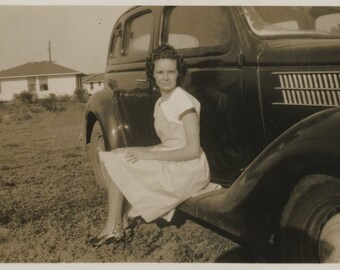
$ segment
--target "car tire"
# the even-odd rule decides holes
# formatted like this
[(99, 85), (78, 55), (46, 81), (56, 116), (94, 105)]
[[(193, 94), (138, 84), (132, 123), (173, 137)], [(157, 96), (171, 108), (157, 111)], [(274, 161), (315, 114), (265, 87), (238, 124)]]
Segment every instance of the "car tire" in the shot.
[(93, 127), (90, 140), (89, 155), (90, 162), (93, 168), (94, 173), (97, 184), (101, 187), (105, 187), (105, 182), (100, 162), (99, 157), (99, 151), (105, 151), (105, 146), (104, 139), (101, 127), (99, 122), (97, 121), (96, 121)]
[(279, 242), (280, 255), (282, 262), (295, 263), (299, 263), (340, 262), (340, 180), (331, 176), (321, 175), (310, 175), (302, 179), (293, 190), (282, 215)]

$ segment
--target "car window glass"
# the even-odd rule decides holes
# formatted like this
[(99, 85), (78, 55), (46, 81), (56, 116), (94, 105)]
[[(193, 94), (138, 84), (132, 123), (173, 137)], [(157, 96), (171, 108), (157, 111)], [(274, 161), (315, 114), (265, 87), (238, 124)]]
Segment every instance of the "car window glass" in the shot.
[(139, 55), (148, 53), (149, 48), (150, 44), (152, 27), (152, 13), (148, 13), (140, 16), (134, 19), (128, 23), (128, 29), (126, 37), (127, 47), (126, 55), (132, 56), (133, 55)]
[(340, 32), (340, 17), (339, 8), (335, 7), (290, 7), (286, 6), (282, 7), (253, 6), (242, 6), (243, 13), (252, 31), (256, 34), (262, 36), (295, 35), (310, 37), (312, 35), (323, 37), (332, 37), (339, 36)]
[(168, 43), (178, 49), (216, 46), (226, 44), (230, 35), (230, 30), (228, 22), (227, 13), (225, 7), (206, 7), (181, 6), (173, 9), (170, 15), (168, 31)]
[(340, 33), (340, 13), (335, 13), (337, 14), (332, 14), (321, 16), (316, 20), (316, 29), (320, 31), (324, 31), (333, 33), (339, 35)]
[(299, 28), (299, 27), (296, 21), (284, 21), (286, 22), (281, 22), (268, 25), (264, 26), (263, 29), (263, 30), (268, 31), (272, 30), (273, 31), (278, 30), (276, 31), (285, 30), (298, 30)]
[(115, 29), (110, 52), (110, 57), (116, 57), (120, 56), (122, 41), (122, 36), (121, 25), (118, 25)]

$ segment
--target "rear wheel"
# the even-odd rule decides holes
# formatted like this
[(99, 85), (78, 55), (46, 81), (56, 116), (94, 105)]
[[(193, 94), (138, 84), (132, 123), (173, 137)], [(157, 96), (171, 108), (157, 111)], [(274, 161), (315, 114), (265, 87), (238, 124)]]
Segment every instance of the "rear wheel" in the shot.
[(99, 186), (104, 187), (105, 187), (105, 184), (101, 166), (99, 158), (99, 151), (105, 151), (105, 148), (103, 135), (101, 127), (98, 121), (96, 121), (93, 127), (90, 140), (89, 154), (89, 158), (92, 165), (94, 171), (95, 179)]
[(333, 177), (322, 175), (311, 175), (302, 179), (294, 189), (282, 215), (280, 241), (279, 245), (281, 257), (283, 262), (308, 263), (327, 262), (340, 262), (340, 180)]

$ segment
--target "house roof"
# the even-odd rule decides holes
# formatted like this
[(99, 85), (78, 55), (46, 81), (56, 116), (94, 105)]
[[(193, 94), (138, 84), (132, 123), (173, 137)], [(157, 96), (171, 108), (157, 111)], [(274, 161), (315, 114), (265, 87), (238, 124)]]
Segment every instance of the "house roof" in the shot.
[(97, 74), (93, 74), (89, 75), (86, 77), (85, 77), (83, 82), (85, 83), (98, 82), (104, 82), (105, 73), (99, 73)]
[(84, 82), (93, 77), (97, 74), (93, 73), (92, 74), (88, 74), (82, 77), (82, 81)]
[(32, 62), (21, 65), (16, 67), (1, 71), (0, 74), (0, 78), (26, 77), (35, 76), (57, 75), (74, 74), (81, 74), (81, 72), (76, 71), (72, 69), (59, 65), (53, 62), (45, 61), (42, 61), (38, 62)]

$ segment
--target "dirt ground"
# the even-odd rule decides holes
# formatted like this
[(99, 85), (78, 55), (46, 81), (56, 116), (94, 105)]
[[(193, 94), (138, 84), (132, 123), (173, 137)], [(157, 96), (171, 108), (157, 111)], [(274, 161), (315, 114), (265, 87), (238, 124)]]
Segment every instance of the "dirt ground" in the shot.
[[(95, 182), (91, 167), (80, 147), (78, 138), (81, 132), (83, 104), (76, 103), (68, 106), (67, 111), (56, 113), (42, 112), (30, 119), (15, 123), (0, 123), (0, 262), (20, 263), (25, 262), (132, 262), (251, 262), (251, 258), (246, 251), (223, 235), (211, 229), (196, 223), (192, 220), (178, 213), (174, 223), (168, 224), (138, 222), (132, 241), (124, 245), (115, 246), (111, 245), (94, 248), (86, 244), (86, 240), (99, 233), (106, 214), (106, 194)], [(4, 109), (0, 103), (0, 112)]]

